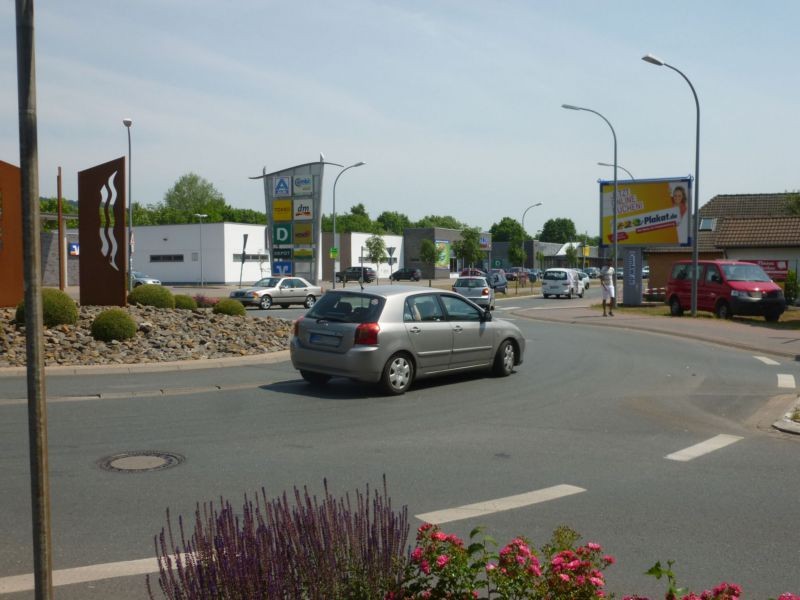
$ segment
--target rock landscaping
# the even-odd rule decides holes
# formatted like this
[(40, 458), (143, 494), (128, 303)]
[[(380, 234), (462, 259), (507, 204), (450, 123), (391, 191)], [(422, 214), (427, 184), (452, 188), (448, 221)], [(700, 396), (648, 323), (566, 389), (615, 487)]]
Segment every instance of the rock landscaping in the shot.
[[(76, 325), (58, 325), (44, 330), (44, 365), (85, 365), (151, 363), (171, 361), (214, 359), (268, 353), (287, 349), (292, 326), (291, 321), (274, 317), (255, 318), (214, 314), (209, 307), (193, 310), (166, 309), (135, 305), (125, 308), (138, 325), (135, 337), (129, 340), (105, 342), (95, 340), (91, 334), (91, 324), (95, 317), (109, 307), (79, 306), (79, 316)], [(26, 344), (25, 327), (14, 324), (14, 309), (0, 309), (0, 368), (26, 366)]]

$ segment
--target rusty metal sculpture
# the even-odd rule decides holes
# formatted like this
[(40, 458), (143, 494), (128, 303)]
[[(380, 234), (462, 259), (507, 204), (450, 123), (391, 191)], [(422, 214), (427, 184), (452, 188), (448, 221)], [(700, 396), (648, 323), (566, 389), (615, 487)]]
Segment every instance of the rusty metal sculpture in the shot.
[(22, 215), (21, 192), (21, 173), (19, 167), (0, 161), (0, 307), (10, 307), (18, 305), (24, 297)]

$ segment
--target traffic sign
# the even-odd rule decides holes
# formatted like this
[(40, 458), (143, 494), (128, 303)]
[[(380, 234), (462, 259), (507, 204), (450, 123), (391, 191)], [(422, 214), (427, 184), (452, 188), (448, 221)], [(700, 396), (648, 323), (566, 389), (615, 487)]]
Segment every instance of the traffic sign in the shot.
[(337, 247), (331, 247), (329, 251), (329, 258), (334, 259), (338, 258), (339, 254), (339, 251)]

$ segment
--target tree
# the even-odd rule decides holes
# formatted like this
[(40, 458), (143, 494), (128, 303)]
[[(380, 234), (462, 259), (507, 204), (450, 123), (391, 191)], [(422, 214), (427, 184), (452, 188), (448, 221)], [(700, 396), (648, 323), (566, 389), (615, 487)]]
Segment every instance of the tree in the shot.
[(576, 267), (578, 263), (578, 252), (576, 247), (574, 244), (570, 244), (566, 249), (565, 252), (568, 266), (572, 268)]
[(527, 255), (522, 246), (522, 240), (513, 240), (508, 249), (508, 258), (512, 265), (517, 265), (524, 266)]
[(171, 223), (186, 223), (194, 221), (194, 214), (208, 214), (207, 222), (218, 222), (223, 220), (223, 213), (228, 207), (222, 194), (216, 190), (212, 184), (193, 172), (182, 176), (165, 195), (163, 203), (156, 208), (162, 209), (169, 218)]
[(381, 225), (385, 232), (396, 235), (403, 235), (405, 229), (411, 227), (411, 221), (405, 214), (389, 211), (385, 211), (377, 217), (376, 222)]
[(480, 230), (477, 228), (466, 228), (461, 231), (461, 240), (458, 240), (453, 243), (453, 250), (456, 256), (462, 259), (465, 264), (472, 265), (476, 263), (481, 264), (483, 257), (483, 251), (480, 247)]
[[(350, 208), (350, 214), (337, 214), (336, 219), (336, 228), (337, 234), (349, 232), (378, 233), (382, 233), (382, 227), (370, 218), (363, 204), (360, 203)], [(333, 232), (333, 222), (332, 215), (323, 215), (321, 224), (323, 232)]]
[(515, 240), (519, 240), (520, 246), (523, 239), (530, 239), (518, 221), (509, 217), (504, 217), (501, 221), (492, 225), (490, 229), (493, 241), (503, 242), (507, 242)]
[(786, 203), (788, 212), (792, 215), (796, 215), (800, 216), (800, 192), (794, 191), (795, 192), (788, 193)]
[(539, 269), (543, 270), (544, 268), (544, 260), (545, 256), (543, 251), (540, 251), (536, 253), (536, 260), (538, 261), (539, 265)]
[[(40, 198), (40, 213), (58, 214), (58, 198)], [(76, 202), (66, 200), (62, 199), (62, 215), (67, 216), (73, 214), (78, 215), (78, 207)], [(48, 220), (42, 220), (41, 229), (44, 231), (57, 231), (58, 227), (58, 219)], [(65, 227), (72, 229), (78, 228), (78, 221), (75, 219), (65, 219)], [(2, 210), (2, 204), (0, 201), (0, 213)]]
[[(438, 256), (436, 245), (432, 240), (426, 238), (422, 240), (420, 247), (420, 261), (430, 267), (429, 274), (433, 274), (435, 271), (435, 266)], [(432, 278), (429, 276), (429, 288), (432, 284)]]
[(466, 227), (466, 225), (457, 220), (453, 217), (449, 216), (439, 216), (429, 215), (418, 221), (414, 226), (421, 228), (435, 227), (460, 230)]
[(549, 219), (544, 225), (539, 239), (544, 242), (557, 243), (563, 244), (575, 240), (577, 234), (574, 223), (571, 219), (565, 218)]
[[(374, 235), (366, 240), (365, 245), (368, 251), (367, 261), (376, 263), (378, 266), (388, 258), (384, 239), (379, 235)], [(376, 284), (378, 280), (379, 267), (376, 271)]]

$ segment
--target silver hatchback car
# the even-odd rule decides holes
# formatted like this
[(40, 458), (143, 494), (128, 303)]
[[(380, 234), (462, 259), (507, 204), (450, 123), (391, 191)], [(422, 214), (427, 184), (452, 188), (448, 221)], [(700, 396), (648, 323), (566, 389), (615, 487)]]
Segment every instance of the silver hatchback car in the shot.
[(458, 277), (452, 287), (454, 292), (458, 293), (482, 307), (487, 308), (490, 310), (495, 310), (495, 291), (489, 284), (485, 277), (472, 276)]
[(326, 292), (306, 314), (295, 322), (290, 347), (292, 364), (309, 383), (322, 385), (335, 375), (366, 382), (380, 382), (388, 394), (404, 394), (416, 378), (476, 369), (490, 369), (498, 376), (508, 376), (523, 360), (525, 340), (518, 327), (510, 322), (493, 318), (491, 313), (458, 294), (443, 290), (392, 285), (357, 289), (333, 290)]

